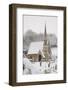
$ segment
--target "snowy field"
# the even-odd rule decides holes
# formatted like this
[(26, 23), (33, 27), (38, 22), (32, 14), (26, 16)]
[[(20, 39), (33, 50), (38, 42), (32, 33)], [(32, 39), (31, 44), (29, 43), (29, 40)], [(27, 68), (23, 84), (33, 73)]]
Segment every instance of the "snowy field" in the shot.
[[(42, 62), (40, 67), (40, 62), (30, 62), (27, 58), (23, 59), (26, 61), (24, 70), (24, 74), (43, 74), (52, 73), (56, 73), (57, 72), (56, 65), (57, 67), (57, 63), (53, 62), (51, 62), (49, 67), (48, 68), (49, 63), (47, 62)], [(27, 60), (28, 60), (28, 61), (27, 62)]]
[(57, 57), (56, 59), (57, 53), (57, 49), (55, 48), (56, 49), (52, 48), (52, 52), (53, 58), (52, 56), (53, 59), (54, 60), (49, 63), (50, 62), (41, 62), (41, 64), (40, 66), (40, 62), (32, 62), (27, 58), (22, 59), (24, 60), (23, 63), (24, 67), (23, 72), (23, 74), (46, 74), (53, 73), (57, 73)]

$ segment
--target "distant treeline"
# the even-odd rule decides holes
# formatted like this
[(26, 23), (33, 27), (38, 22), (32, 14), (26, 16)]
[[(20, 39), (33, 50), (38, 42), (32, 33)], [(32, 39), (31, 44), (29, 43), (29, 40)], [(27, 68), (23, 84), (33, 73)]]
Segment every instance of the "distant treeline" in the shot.
[[(44, 39), (44, 34), (41, 33), (39, 34), (36, 33), (31, 30), (28, 30), (24, 36), (23, 39), (23, 45), (24, 43), (23, 48), (26, 50), (28, 50), (29, 46), (31, 42), (39, 41), (43, 41)], [(57, 37), (53, 34), (47, 34), (47, 39), (49, 40), (51, 47), (57, 47)]]

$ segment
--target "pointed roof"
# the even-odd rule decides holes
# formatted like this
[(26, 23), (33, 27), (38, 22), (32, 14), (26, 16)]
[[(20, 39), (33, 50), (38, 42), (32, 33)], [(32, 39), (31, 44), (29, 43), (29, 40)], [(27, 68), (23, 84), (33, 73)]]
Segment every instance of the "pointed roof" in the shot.
[(45, 23), (45, 27), (44, 36), (44, 44), (46, 45), (48, 40), (47, 39), (47, 34), (46, 29), (46, 25)]
[(38, 42), (32, 42), (30, 45), (28, 52), (28, 54), (38, 54), (39, 50), (41, 51), (43, 49), (43, 45), (44, 41), (40, 41)]
[(46, 37), (47, 36), (46, 29), (46, 25), (45, 23), (45, 27), (44, 36)]

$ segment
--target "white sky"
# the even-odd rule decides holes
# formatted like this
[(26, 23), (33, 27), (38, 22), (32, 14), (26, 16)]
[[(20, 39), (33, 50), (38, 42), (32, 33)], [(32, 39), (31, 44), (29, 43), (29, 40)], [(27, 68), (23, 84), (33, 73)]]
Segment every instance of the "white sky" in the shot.
[(35, 16), (31, 15), (25, 15), (23, 16), (24, 20), (24, 34), (29, 30), (31, 30), (37, 33), (44, 33), (45, 27), (45, 23), (46, 25), (46, 30), (48, 34), (55, 34), (57, 37), (57, 17), (55, 16), (56, 17), (52, 16), (54, 17), (50, 16), (37, 16), (33, 15)]

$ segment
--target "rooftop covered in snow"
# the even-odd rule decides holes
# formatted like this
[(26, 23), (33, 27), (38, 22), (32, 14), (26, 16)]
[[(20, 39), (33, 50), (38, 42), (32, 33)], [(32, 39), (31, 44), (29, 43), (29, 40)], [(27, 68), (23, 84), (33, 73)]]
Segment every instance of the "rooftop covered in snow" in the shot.
[(43, 49), (43, 45), (44, 41), (41, 41), (37, 42), (32, 42), (29, 47), (28, 54), (39, 54), (37, 53)]

